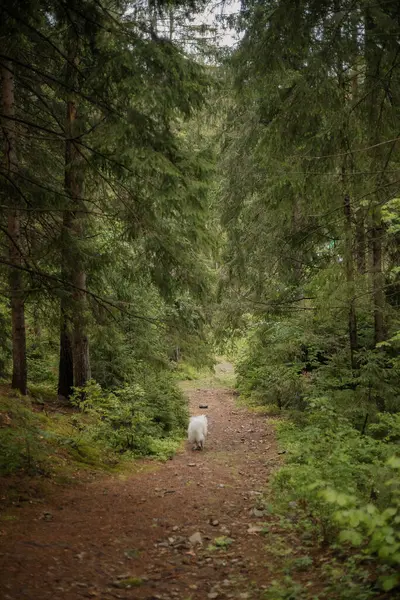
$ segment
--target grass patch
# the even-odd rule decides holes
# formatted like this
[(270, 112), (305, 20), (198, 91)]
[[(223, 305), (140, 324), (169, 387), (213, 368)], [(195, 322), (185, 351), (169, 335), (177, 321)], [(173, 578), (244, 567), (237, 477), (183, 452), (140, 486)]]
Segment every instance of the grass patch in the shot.
[(120, 589), (130, 589), (135, 587), (139, 587), (143, 584), (143, 580), (139, 577), (132, 576), (113, 582), (113, 586)]
[(155, 439), (150, 442), (150, 451), (151, 457), (161, 461), (165, 461), (171, 459), (177, 452), (183, 448), (183, 437), (171, 437), (169, 438), (159, 439)]
[(235, 541), (233, 539), (226, 536), (221, 536), (215, 538), (212, 544), (210, 544), (207, 548), (208, 551), (213, 552), (211, 551), (222, 550), (220, 549), (225, 550)]

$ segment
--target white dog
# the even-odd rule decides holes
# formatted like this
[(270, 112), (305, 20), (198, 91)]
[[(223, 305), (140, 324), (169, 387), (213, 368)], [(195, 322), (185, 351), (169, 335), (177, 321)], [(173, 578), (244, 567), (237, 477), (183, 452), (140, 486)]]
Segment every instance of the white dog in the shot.
[(188, 439), (190, 444), (195, 444), (192, 449), (194, 450), (198, 449), (201, 450), (204, 448), (205, 440), (207, 433), (208, 423), (206, 415), (198, 415), (190, 418), (188, 430)]

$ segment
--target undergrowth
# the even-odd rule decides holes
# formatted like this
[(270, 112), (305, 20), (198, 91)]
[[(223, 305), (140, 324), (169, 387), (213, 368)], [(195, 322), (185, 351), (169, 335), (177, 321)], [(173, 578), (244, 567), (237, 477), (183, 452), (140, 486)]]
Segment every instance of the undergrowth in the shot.
[(115, 452), (132, 456), (154, 456), (158, 458), (168, 458), (173, 454), (185, 433), (188, 419), (187, 405), (182, 393), (165, 377), (155, 378), (147, 390), (141, 385), (127, 385), (115, 391), (104, 391), (99, 384), (90, 381), (84, 388), (77, 390), (71, 401), (81, 410), (74, 417), (73, 426), (82, 437), (106, 445)]
[[(92, 380), (83, 388), (76, 390), (69, 403), (58, 403), (53, 382), (40, 378), (29, 386), (30, 395), (25, 398), (9, 390), (4, 384), (0, 396), (0, 476), (6, 476), (17, 472), (44, 475), (58, 474), (62, 476), (72, 469), (118, 469), (136, 457), (147, 457), (163, 460), (171, 458), (181, 445), (186, 433), (188, 418), (187, 402), (181, 389), (193, 385), (214, 385), (227, 386), (233, 381), (234, 375), (231, 368), (216, 372), (210, 369), (199, 370), (182, 363), (175, 373), (149, 371), (140, 379), (140, 383), (126, 384), (117, 389), (108, 390)], [(185, 379), (182, 386), (176, 384)]]
[[(334, 597), (343, 600), (365, 600), (400, 593), (400, 459), (398, 455), (398, 439), (392, 440), (393, 432), (400, 424), (400, 415), (391, 415), (391, 434), (384, 436), (387, 431), (387, 415), (378, 416), (378, 422), (362, 433), (325, 398), (311, 400), (300, 422), (295, 423), (285, 417), (276, 423), (279, 444), (285, 452), (285, 464), (274, 475), (266, 504), (269, 512), (279, 521), (279, 527), (271, 530), (268, 547), (281, 548), (282, 568), (274, 584), (265, 594), (265, 600), (290, 599), (326, 599)], [(300, 574), (305, 569), (309, 575), (307, 586)]]
[[(398, 341), (396, 336), (380, 348), (360, 349), (357, 355), (358, 370), (351, 370), (345, 328), (314, 315), (266, 321), (250, 332), (239, 356), (237, 369), (240, 400), (253, 410), (270, 417), (281, 416), (276, 421), (277, 436), (286, 463), (273, 475), (268, 498), (269, 510), (279, 521), (279, 533), (273, 533), (268, 545), (282, 548), (283, 564), (274, 584), (265, 595), (265, 600), (331, 598), (359, 600), (400, 596), (400, 403)], [(308, 563), (307, 582), (297, 569)], [(369, 343), (370, 330), (366, 328), (366, 347)], [(322, 559), (321, 563), (316, 558), (317, 553)]]
[(65, 472), (73, 468), (113, 469), (121, 467), (128, 460), (141, 456), (148, 456), (163, 460), (170, 458), (179, 447), (185, 434), (188, 417), (187, 403), (182, 393), (168, 376), (153, 374), (147, 378), (146, 386), (126, 385), (121, 389), (110, 391), (103, 390), (100, 385), (90, 381), (85, 388), (76, 390), (70, 404), (59, 404), (51, 385), (41, 384), (32, 387), (28, 398), (11, 393), (4, 385), (0, 399), (0, 477), (16, 473), (25, 473), (31, 475), (48, 475)]

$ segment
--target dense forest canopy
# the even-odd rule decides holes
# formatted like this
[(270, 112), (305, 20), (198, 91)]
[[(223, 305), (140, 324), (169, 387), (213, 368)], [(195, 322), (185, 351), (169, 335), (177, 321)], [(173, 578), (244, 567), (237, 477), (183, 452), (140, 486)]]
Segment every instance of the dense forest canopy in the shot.
[[(197, 303), (207, 288), (213, 233), (208, 224), (209, 204), (206, 185), (212, 170), (212, 149), (205, 135), (197, 135), (195, 111), (200, 112), (211, 84), (211, 74), (170, 39), (157, 34), (156, 25), (165, 8), (161, 5), (114, 3), (11, 3), (2, 4), (2, 65), (3, 135), (2, 186), (4, 286), (10, 289), (13, 350), (13, 386), (26, 393), (27, 367), (32, 353), (47, 344), (54, 350), (59, 328), (60, 344), (58, 393), (68, 397), (73, 386), (83, 386), (92, 375), (109, 383), (126, 380), (126, 374), (117, 372), (128, 359), (122, 357), (126, 343), (138, 360), (161, 362), (179, 344), (178, 321), (186, 340), (202, 331), (206, 318)], [(10, 359), (6, 335), (3, 341), (3, 372)], [(114, 345), (108, 374), (100, 366), (110, 349)], [(95, 340), (91, 359), (88, 338)], [(113, 345), (110, 336), (123, 337)], [(35, 329), (33, 337), (28, 334), (30, 326)]]
[(191, 365), (211, 365), (210, 310), (205, 300), (213, 296), (217, 219), (209, 191), (215, 167), (215, 144), (210, 130), (199, 125), (207, 119), (207, 103), (215, 78), (205, 34), (193, 22), (193, 16), (203, 6), (179, 2), (56, 2), (1, 2), (0, 10), (2, 123), (1, 134), (1, 275), (2, 281), (0, 375), (22, 394), (52, 394), (80, 406), (84, 414), (94, 410), (93, 420), (103, 419), (94, 434), (121, 451), (149, 452), (152, 440), (176, 435), (185, 427), (187, 407), (172, 378), (179, 360)]
[[(227, 311), (239, 326), (244, 313), (261, 318), (267, 314), (284, 314), (284, 321), (296, 329), (297, 349), (292, 348), (299, 367), (311, 364), (314, 369), (322, 356), (329, 365), (324, 373), (335, 366), (340, 369), (341, 383), (356, 392), (357, 401), (372, 400), (381, 408), (386, 406), (381, 382), (396, 380), (396, 334), (398, 330), (398, 170), (399, 74), (397, 69), (399, 16), (397, 6), (387, 3), (306, 2), (295, 4), (282, 2), (245, 4), (241, 19), (244, 36), (232, 59), (234, 96), (227, 110), (228, 127), (224, 139), (222, 190), (222, 214), (228, 237), (223, 279), (230, 282), (232, 300)], [(266, 321), (264, 326), (254, 328), (260, 344), (271, 326)], [(397, 389), (386, 395), (391, 409), (398, 410)], [(377, 378), (376, 364), (382, 367)]]
[[(400, 394), (399, 331), (399, 193), (400, 9), (397, 2), (348, 1), (304, 2), (266, 1), (244, 2), (237, 23), (242, 38), (230, 60), (228, 74), (231, 90), (225, 106), (225, 125), (221, 138), (219, 207), (226, 239), (219, 274), (219, 334), (223, 340), (239, 338), (240, 351), (237, 366), (238, 388), (247, 401), (274, 414), (291, 413), (291, 422), (280, 426), (280, 439), (289, 452), (285, 467), (278, 472), (274, 484), (283, 519), (288, 511), (288, 499), (298, 507), (297, 518), (327, 541), (339, 527), (341, 542), (361, 548), (363, 553), (379, 556), (388, 569), (381, 577), (380, 584), (386, 590), (397, 588), (399, 577), (389, 570), (400, 564), (398, 459)], [(353, 589), (336, 591), (340, 598), (374, 597), (358, 575), (352, 578)]]
[[(340, 522), (344, 541), (361, 545), (372, 555), (379, 555), (389, 573), (383, 583), (387, 590), (399, 584), (391, 570), (400, 564), (398, 458), (400, 431), (400, 249), (400, 4), (385, 0), (243, 0), (241, 4), (215, 3), (170, 1), (27, 0), (3, 2), (0, 7), (1, 128), (0, 187), (1, 228), (0, 375), (23, 396), (46, 394), (77, 407), (73, 428), (121, 453), (157, 454), (163, 444), (178, 439), (187, 423), (187, 406), (176, 384), (177, 372), (212, 366), (216, 349), (235, 353), (238, 391), (249, 404), (291, 419), (280, 433), (289, 450), (288, 463), (275, 478), (277, 493), (298, 503), (309, 519), (317, 519), (325, 542)], [(3, 445), (16, 469), (25, 461), (11, 435)], [(202, 23), (203, 10), (211, 5), (219, 16), (220, 25)], [(229, 49), (217, 42), (225, 25), (231, 33)]]

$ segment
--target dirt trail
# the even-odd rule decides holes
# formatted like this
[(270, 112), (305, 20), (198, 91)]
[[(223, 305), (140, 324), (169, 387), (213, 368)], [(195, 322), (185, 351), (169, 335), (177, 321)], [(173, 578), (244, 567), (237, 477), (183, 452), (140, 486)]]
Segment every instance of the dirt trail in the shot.
[[(84, 598), (107, 600), (115, 598), (198, 600), (208, 598), (256, 599), (271, 579), (271, 574), (266, 566), (265, 539), (260, 533), (260, 523), (268, 519), (257, 509), (261, 492), (279, 459), (272, 429), (263, 418), (236, 407), (231, 391), (221, 389), (197, 389), (190, 392), (191, 414), (207, 413), (209, 420), (209, 434), (204, 452), (193, 452), (189, 447), (166, 463), (156, 465), (123, 479), (109, 476), (58, 491), (44, 504), (33, 504), (20, 509), (18, 520), (1, 524), (0, 549), (0, 598), (7, 600), (73, 600)], [(200, 533), (202, 545), (188, 542), (194, 533)], [(223, 545), (216, 550), (208, 547), (218, 537)], [(208, 404), (208, 410), (199, 410), (199, 404)], [(227, 537), (234, 541), (224, 547)], [(124, 585), (134, 586), (124, 590)]]

